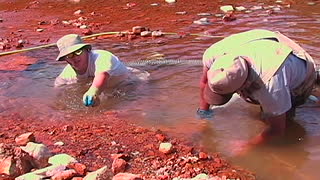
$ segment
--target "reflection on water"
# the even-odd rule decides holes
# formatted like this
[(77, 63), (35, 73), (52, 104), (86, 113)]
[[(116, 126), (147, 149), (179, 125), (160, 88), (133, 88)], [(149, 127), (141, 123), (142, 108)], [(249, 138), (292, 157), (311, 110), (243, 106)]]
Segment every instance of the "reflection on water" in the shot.
[[(259, 179), (268, 180), (281, 179), (301, 179), (308, 180), (319, 179), (320, 173), (318, 169), (320, 158), (320, 108), (304, 107), (298, 109), (295, 123), (288, 128), (287, 145), (268, 145), (255, 149), (244, 157), (230, 157), (230, 142), (237, 140), (247, 140), (263, 130), (264, 125), (259, 119), (259, 108), (244, 102), (235, 95), (232, 102), (224, 108), (215, 108), (215, 116), (213, 120), (205, 121), (197, 119), (195, 114), (199, 101), (199, 78), (201, 74), (201, 67), (196, 65), (170, 65), (138, 66), (142, 70), (147, 70), (151, 75), (149, 80), (130, 91), (119, 89), (115, 92), (104, 92), (98, 107), (84, 107), (81, 100), (83, 94), (90, 85), (90, 81), (61, 88), (53, 88), (53, 80), (63, 68), (63, 63), (58, 63), (45, 57), (55, 57), (57, 49), (49, 49), (45, 51), (37, 51), (23, 54), (40, 60), (22, 70), (12, 70), (0, 69), (0, 111), (1, 115), (19, 112), (24, 116), (34, 117), (40, 121), (63, 121), (81, 116), (86, 117), (90, 120), (95, 118), (95, 114), (111, 110), (120, 111), (122, 116), (146, 126), (155, 126), (198, 142), (210, 151), (217, 151), (221, 152), (234, 162), (256, 172)], [(286, 9), (271, 16), (259, 15), (255, 13), (245, 15), (236, 21), (229, 23), (217, 22), (201, 28), (195, 25), (187, 25), (180, 31), (192, 31), (202, 29), (203, 33), (213, 32), (217, 35), (226, 36), (233, 33), (254, 28), (262, 28), (280, 31), (302, 44), (319, 63), (320, 31), (320, 12), (313, 10), (318, 7), (302, 5)], [(95, 48), (108, 49), (126, 61), (159, 59), (200, 60), (205, 49), (218, 40), (201, 37), (190, 37), (180, 38), (173, 36), (168, 36), (163, 38), (141, 41), (115, 42), (111, 39), (96, 40), (92, 42)], [(17, 56), (11, 56), (13, 61)]]

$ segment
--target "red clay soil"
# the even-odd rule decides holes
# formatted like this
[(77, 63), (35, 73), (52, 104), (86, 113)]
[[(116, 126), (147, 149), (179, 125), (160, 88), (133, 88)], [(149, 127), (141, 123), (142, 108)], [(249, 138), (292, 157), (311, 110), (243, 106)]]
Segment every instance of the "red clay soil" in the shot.
[[(129, 165), (126, 169), (126, 172), (142, 174), (145, 179), (172, 179), (176, 177), (193, 177), (200, 173), (204, 173), (214, 176), (225, 176), (230, 179), (255, 179), (254, 174), (235, 166), (231, 165), (217, 154), (207, 154), (205, 150), (186, 140), (168, 136), (159, 130), (146, 129), (132, 124), (125, 119), (120, 119), (115, 111), (101, 114), (101, 118), (89, 122), (85, 119), (77, 119), (63, 123), (43, 122), (23, 117), (18, 113), (7, 116), (0, 115), (0, 143), (13, 143), (16, 136), (26, 132), (34, 132), (37, 141), (47, 145), (54, 153), (68, 153), (84, 164), (92, 171), (106, 165), (110, 168), (112, 161), (111, 154), (128, 154), (127, 161)], [(63, 1), (38, 1), (24, 0), (14, 1), (0, 0), (0, 52), (8, 51), (50, 43), (55, 43), (57, 39), (66, 34), (71, 33), (87, 34), (110, 31), (123, 31), (137, 25), (147, 26), (151, 29), (160, 29), (164, 31), (174, 32), (188, 24), (192, 23), (197, 13), (219, 10), (217, 2), (207, 0), (201, 1), (186, 0), (170, 6), (161, 0), (160, 6), (149, 6), (155, 1), (141, 0), (134, 2), (122, 0), (94, 1), (80, 1), (80, 3), (74, 3)], [(174, 146), (174, 152), (166, 155), (158, 151), (159, 145), (162, 141), (171, 142)], [(18, 69), (23, 62), (7, 62), (4, 57), (0, 57), (0, 69), (13, 68)], [(87, 25), (90, 30), (84, 30), (72, 25), (67, 25), (62, 22), (74, 20), (74, 22)], [(186, 11), (189, 13), (182, 18), (174, 13), (180, 11)], [(63, 138), (64, 146), (54, 146), (53, 144)], [(76, 10), (82, 9), (84, 14), (74, 15)], [(86, 21), (80, 21), (78, 17), (83, 17)], [(167, 173), (158, 172), (160, 168)], [(27, 60), (28, 64), (32, 64), (32, 60)], [(18, 42), (21, 38), (24, 42)]]

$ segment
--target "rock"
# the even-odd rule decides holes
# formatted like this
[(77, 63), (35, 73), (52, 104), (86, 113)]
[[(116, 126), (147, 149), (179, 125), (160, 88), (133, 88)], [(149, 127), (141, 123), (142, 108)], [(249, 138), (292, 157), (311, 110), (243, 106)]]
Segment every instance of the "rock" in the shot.
[(276, 11), (281, 11), (281, 8), (279, 7), (274, 7), (273, 10)]
[(34, 167), (34, 163), (32, 158), (29, 154), (25, 152), (20, 148), (15, 147), (12, 145), (8, 145), (0, 144), (0, 174), (5, 174), (14, 177), (24, 174), (28, 172)]
[(90, 35), (94, 33), (89, 29), (86, 29), (82, 31), (82, 34), (86, 35)]
[(230, 11), (234, 11), (234, 9), (232, 5), (224, 5), (226, 6), (221, 6), (220, 9), (222, 11), (225, 13)]
[(21, 147), (21, 149), (22, 149), (26, 152), (31, 156), (33, 157), (35, 161), (34, 161), (37, 168), (42, 168), (47, 166), (48, 164), (48, 160), (51, 155), (52, 155), (50, 151), (45, 145), (41, 144), (33, 143), (34, 142), (29, 142), (25, 147)]
[(153, 3), (149, 5), (153, 6), (159, 6), (161, 4), (157, 3)]
[(74, 129), (73, 128), (73, 127), (69, 125), (65, 125), (64, 127), (63, 125), (63, 129), (65, 132), (69, 132)]
[(174, 14), (180, 15), (184, 15), (188, 13), (186, 11), (182, 11), (181, 12), (177, 12)]
[(86, 25), (82, 25), (78, 27), (81, 29), (88, 29), (88, 26)]
[(78, 174), (82, 176), (86, 174), (87, 172), (87, 168), (84, 164), (78, 163), (70, 163), (67, 167), (71, 169), (74, 169)]
[(53, 165), (64, 165), (66, 166), (71, 163), (77, 163), (77, 160), (69, 155), (67, 154), (60, 154), (50, 157), (48, 162)]
[(242, 6), (239, 6), (234, 8), (238, 11), (245, 11), (246, 9), (246, 8)]
[(173, 145), (170, 143), (161, 143), (159, 147), (159, 151), (165, 154), (167, 154), (171, 153), (173, 149)]
[(142, 180), (144, 179), (140, 176), (142, 175), (139, 175), (128, 173), (119, 173), (113, 177), (112, 180)]
[(139, 35), (141, 32), (146, 31), (147, 31), (147, 28), (142, 26), (134, 26), (132, 29), (133, 34)]
[(76, 175), (77, 173), (75, 170), (71, 169), (70, 170), (66, 170), (58, 173), (51, 177), (51, 180), (66, 180), (70, 179)]
[(208, 18), (201, 18), (201, 19), (194, 21), (193, 22), (193, 23), (201, 25), (205, 25), (210, 24), (210, 20), (209, 22)]
[(4, 22), (2, 21), (4, 20), (0, 18), (0, 23)]
[(200, 152), (199, 155), (199, 159), (204, 160), (208, 159), (208, 155), (206, 153), (202, 152)]
[(195, 177), (191, 179), (193, 180), (204, 180), (209, 179), (209, 176), (207, 174), (201, 173), (203, 174), (199, 174)]
[(124, 172), (126, 168), (127, 162), (125, 160), (121, 159), (115, 159), (112, 164), (112, 171), (115, 175), (116, 174), (120, 172)]
[(83, 10), (78, 10), (73, 13), (75, 15), (79, 15), (84, 13)]
[(34, 174), (32, 173), (27, 173), (29, 174), (25, 174), (14, 179), (17, 180), (44, 180), (42, 179), (46, 176)]
[(212, 16), (212, 13), (199, 13), (196, 15), (201, 16)]
[(81, 177), (73, 177), (72, 180), (83, 180), (83, 178)]
[(106, 167), (108, 166), (105, 166), (101, 168), (96, 171), (88, 173), (84, 178), (83, 180), (96, 180), (100, 178), (100, 179), (104, 179), (102, 177), (106, 176), (108, 168)]
[(55, 175), (56, 174), (60, 173), (66, 170), (66, 166), (62, 165), (57, 165), (59, 166), (54, 166), (54, 168), (50, 169), (47, 171), (45, 173), (46, 176), (50, 176), (50, 177)]
[(166, 137), (162, 134), (156, 134), (156, 137), (158, 141), (162, 142), (166, 140)]
[(137, 5), (138, 4), (134, 3), (130, 2), (132, 3), (128, 3), (125, 5), (129, 8), (131, 8)]
[(165, 0), (165, 2), (170, 3), (175, 3), (177, 1), (175, 0)]
[(222, 17), (223, 21), (229, 22), (232, 21), (236, 20), (236, 18), (234, 14), (232, 13), (234, 12), (230, 12), (226, 14)]
[(142, 31), (140, 35), (143, 37), (147, 37), (152, 35), (152, 32), (150, 31)]
[(62, 24), (69, 25), (73, 23), (69, 21), (62, 21)]
[(54, 143), (55, 146), (63, 146), (65, 144), (61, 141)]
[(54, 169), (59, 169), (62, 167), (56, 166), (50, 166), (45, 168), (44, 168), (28, 173), (23, 175), (16, 178), (15, 180), (42, 180), (46, 175), (47, 177), (46, 173), (51, 171), (54, 172), (58, 171)]
[(316, 2), (308, 2), (307, 4), (311, 6), (316, 5)]
[(153, 31), (151, 35), (153, 36), (151, 37), (159, 37), (163, 35), (162, 31), (158, 30), (157, 31)]
[(261, 6), (253, 6), (253, 7), (249, 9), (253, 11), (259, 10), (262, 10), (264, 8)]
[(36, 31), (39, 32), (43, 32), (45, 30), (41, 28), (37, 28)]

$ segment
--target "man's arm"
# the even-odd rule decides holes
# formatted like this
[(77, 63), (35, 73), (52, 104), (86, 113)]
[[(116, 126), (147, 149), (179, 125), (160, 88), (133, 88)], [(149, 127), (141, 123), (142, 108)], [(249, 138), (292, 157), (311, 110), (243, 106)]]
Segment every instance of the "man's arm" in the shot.
[(67, 65), (60, 74), (55, 80), (54, 85), (54, 87), (58, 87), (63, 85), (72, 84), (77, 82), (77, 75), (73, 68), (69, 65)]
[(210, 105), (204, 100), (204, 90), (208, 82), (207, 75), (208, 68), (204, 66), (203, 67), (203, 71), (202, 76), (200, 82), (200, 105), (199, 109), (202, 110), (209, 110)]
[(90, 106), (94, 105), (97, 101), (99, 97), (98, 96), (106, 85), (108, 80), (110, 76), (107, 72), (102, 72), (97, 74), (96, 74), (93, 80), (93, 82), (91, 86), (88, 90), (84, 95), (83, 98), (83, 102), (85, 106)]

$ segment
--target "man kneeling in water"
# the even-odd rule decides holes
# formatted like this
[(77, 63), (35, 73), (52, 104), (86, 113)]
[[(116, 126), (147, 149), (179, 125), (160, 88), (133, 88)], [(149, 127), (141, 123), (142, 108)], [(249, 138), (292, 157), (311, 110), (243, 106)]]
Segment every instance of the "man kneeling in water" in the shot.
[(107, 51), (103, 50), (92, 50), (90, 44), (84, 43), (79, 35), (75, 34), (70, 34), (64, 36), (57, 41), (57, 45), (59, 49), (60, 53), (56, 59), (58, 61), (66, 61), (68, 64), (63, 70), (60, 75), (56, 78), (55, 83), (55, 87), (60, 86), (64, 84), (71, 84), (76, 82), (81, 79), (85, 79), (90, 77), (94, 77), (92, 84), (83, 96), (83, 104), (86, 106), (92, 106), (98, 101), (99, 95), (104, 88), (109, 87), (114, 87), (118, 84), (127, 79), (129, 75), (129, 71), (127, 67), (120, 61), (118, 57)]
[(251, 103), (260, 105), (263, 115), (268, 126), (263, 132), (246, 144), (251, 145), (259, 144), (277, 137), (283, 136), (287, 125), (286, 120), (293, 118), (297, 106), (302, 105), (309, 96), (315, 83), (316, 77), (314, 61), (308, 53), (292, 40), (278, 32), (274, 32), (266, 30), (252, 30), (230, 36), (214, 44), (206, 50), (203, 56), (203, 73), (200, 84), (200, 106), (197, 112), (200, 116), (205, 116), (211, 114), (210, 105), (222, 105), (228, 102), (234, 93), (238, 93), (244, 100)]

